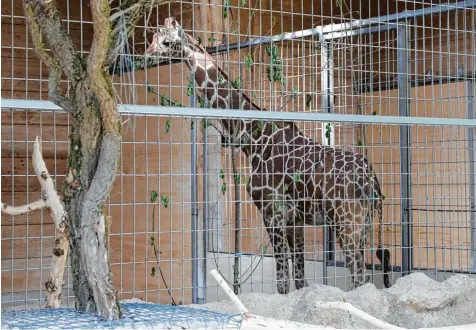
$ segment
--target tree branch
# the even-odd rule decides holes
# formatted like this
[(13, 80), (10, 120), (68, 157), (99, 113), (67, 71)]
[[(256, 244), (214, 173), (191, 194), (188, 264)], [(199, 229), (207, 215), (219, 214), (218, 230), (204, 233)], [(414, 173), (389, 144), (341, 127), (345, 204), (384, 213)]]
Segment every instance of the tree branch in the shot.
[(105, 69), (106, 59), (110, 42), (110, 36), (111, 24), (109, 20), (110, 12), (110, 8), (107, 0), (91, 0), (91, 7), (93, 26), (94, 31), (93, 40), (87, 65), (87, 71), (90, 77), (91, 87), (98, 99), (103, 125), (104, 132), (115, 132), (120, 128), (120, 124), (116, 100), (114, 96), (112, 82), (109, 75)]
[(150, 13), (154, 7), (165, 4), (174, 2), (177, 0), (138, 0), (140, 1), (124, 0), (120, 7), (120, 11), (114, 13), (109, 18), (112, 23), (112, 29), (111, 42), (107, 58), (107, 63), (110, 67), (114, 62), (116, 58), (121, 52), (125, 43), (132, 35), (136, 26), (145, 13)]
[(47, 207), (47, 203), (43, 200), (41, 199), (26, 205), (20, 206), (16, 206), (18, 207), (8, 205), (2, 202), (1, 205), (2, 212), (9, 215), (14, 216), (23, 214), (32, 211), (40, 209)]
[[(23, 5), (25, 16), (30, 27), (37, 51), (42, 59), (46, 53), (44, 45), (41, 42), (41, 37), (43, 33), (47, 43), (53, 54), (53, 56), (57, 61), (58, 66), (66, 75), (70, 82), (74, 84), (83, 78), (85, 74), (81, 57), (77, 52), (71, 39), (68, 35), (56, 6), (56, 2), (53, 0), (46, 1), (40, 0), (23, 0)], [(56, 64), (51, 62), (49, 64)]]
[(55, 245), (54, 245), (49, 278), (45, 285), (48, 292), (46, 299), (46, 308), (58, 308), (61, 302), (64, 271), (69, 249), (69, 228), (68, 217), (56, 191), (53, 181), (49, 174), (41, 153), (39, 138), (37, 135), (34, 145), (32, 159), (34, 171), (39, 181), (44, 193), (44, 199), (47, 203), (49, 208), (49, 212), (55, 222), (56, 234)]
[(68, 239), (69, 231), (68, 218), (63, 206), (57, 194), (53, 181), (50, 176), (47, 169), (40, 150), (40, 146), (39, 137), (37, 136), (34, 143), (32, 159), (34, 170), (42, 189), (44, 195), (43, 199), (20, 207), (14, 207), (1, 203), (3, 212), (10, 215), (19, 215), (34, 210), (45, 208), (49, 208), (49, 213), (55, 222), (56, 232), (55, 246), (54, 246), (49, 279), (45, 284), (48, 292), (46, 299), (46, 308), (56, 308), (60, 306), (62, 295), (62, 289), (64, 273), (64, 268), (68, 254), (69, 244)]
[(45, 48), (45, 46), (42, 41), (42, 33), (34, 14), (32, 6), (25, 1), (23, 4), (25, 13), (36, 52), (42, 61), (46, 64), (49, 69), (48, 94), (52, 101), (66, 111), (73, 114), (74, 112), (72, 103), (65, 97), (65, 93), (59, 87), (63, 69), (60, 64), (59, 61), (49, 55)]

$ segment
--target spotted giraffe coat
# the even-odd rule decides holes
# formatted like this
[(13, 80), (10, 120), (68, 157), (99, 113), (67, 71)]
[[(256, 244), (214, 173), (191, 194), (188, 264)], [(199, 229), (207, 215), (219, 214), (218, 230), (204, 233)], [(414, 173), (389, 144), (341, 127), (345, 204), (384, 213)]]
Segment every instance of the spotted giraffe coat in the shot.
[[(276, 262), (277, 288), (282, 295), (288, 292), (290, 283), (288, 257), (293, 261), (293, 274), (296, 290), (308, 285), (304, 275), (304, 224), (319, 226), (326, 224), (334, 229), (346, 259), (346, 264), (351, 273), (354, 286), (358, 286), (366, 282), (363, 249), (365, 240), (377, 215), (382, 222), (382, 202), (383, 198), (378, 180), (366, 159), (360, 154), (318, 144), (302, 133), (293, 122), (263, 122), (258, 120), (222, 119), (221, 124), (249, 159), (251, 167), (251, 177), (246, 187), (253, 202), (261, 212), (273, 249)], [(154, 36), (152, 45), (145, 51), (147, 55), (156, 55), (161, 63), (180, 56), (192, 72), (207, 107), (227, 109), (262, 110), (238, 89), (232, 87), (227, 76), (198, 42), (182, 30), (172, 17), (165, 21), (165, 29), (160, 29)], [(382, 262), (384, 270), (389, 271), (389, 251), (384, 250), (386, 258)], [(387, 274), (384, 280), (386, 287), (390, 286)], [(381, 252), (376, 255), (381, 260)]]

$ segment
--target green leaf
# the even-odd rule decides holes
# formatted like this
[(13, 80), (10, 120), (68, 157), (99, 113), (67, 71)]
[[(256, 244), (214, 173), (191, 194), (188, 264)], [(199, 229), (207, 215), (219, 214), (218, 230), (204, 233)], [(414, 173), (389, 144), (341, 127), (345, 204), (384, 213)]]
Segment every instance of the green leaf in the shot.
[(152, 236), (150, 238), (150, 244), (152, 247), (155, 243), (155, 238), (156, 237)]
[(263, 250), (263, 254), (265, 254), (267, 251), (268, 246), (264, 246), (262, 250)]
[(221, 187), (221, 191), (224, 196), (226, 192), (226, 183), (223, 182)]
[(386, 198), (382, 193), (382, 200), (385, 200)]
[(363, 142), (360, 140), (358, 140), (357, 145), (359, 146), (363, 146)]
[(208, 37), (208, 41), (211, 42), (215, 42), (217, 40), (214, 36), (213, 38), (213, 34), (212, 34)]
[(146, 84), (147, 88), (147, 92), (150, 94), (154, 94), (157, 95), (157, 94), (152, 86), (148, 84), (148, 81)]
[(235, 174), (234, 177), (235, 184), (239, 184), (240, 180), (240, 175), (239, 174)]
[(166, 208), (168, 208), (170, 201), (167, 195), (161, 195), (161, 204)]
[(194, 82), (193, 80), (189, 80), (189, 82), (187, 88), (187, 94), (188, 96), (192, 96), (194, 91)]
[(161, 98), (161, 106), (167, 106), (167, 99), (166, 94), (164, 94), (160, 96)]
[(292, 85), (291, 94), (291, 99), (293, 99), (298, 96), (298, 91), (297, 87), (293, 86)]
[(278, 127), (273, 121), (272, 126), (272, 132), (275, 133), (278, 129)]
[(327, 123), (326, 126), (326, 131), (325, 135), (327, 139), (330, 139), (331, 134), (332, 130), (332, 127), (330, 123)]
[(252, 97), (255, 98), (257, 98), (257, 94), (254, 90), (252, 93)]
[(197, 41), (200, 46), (202, 43), (201, 37), (199, 36), (198, 35)]
[(247, 185), (249, 181), (249, 179), (250, 178), (246, 177), (244, 179), (244, 184)]
[(199, 107), (204, 108), (206, 108), (206, 102), (203, 98), (198, 95), (197, 94), (197, 99), (199, 103)]
[(251, 67), (254, 62), (252, 57), (251, 54), (247, 54), (249, 55), (246, 55), (245, 60), (245, 68), (248, 70), (250, 70)]
[(225, 80), (223, 76), (221, 75), (218, 76), (218, 81), (219, 85), (223, 84)]
[(294, 181), (297, 182), (302, 182), (303, 184), (303, 181), (301, 177), (301, 171), (300, 173), (299, 171), (295, 173), (294, 176)]
[(309, 108), (310, 108), (312, 101), (312, 94), (307, 94), (306, 97), (306, 107)]
[(156, 272), (156, 271), (155, 267), (152, 267), (151, 272), (151, 276), (155, 276)]
[(284, 192), (287, 192), (289, 189), (289, 185), (288, 184), (284, 184)]
[(233, 81), (232, 80), (232, 84), (231, 82), (233, 88), (238, 89), (240, 88), (241, 84), (241, 77), (239, 77)]
[(219, 173), (219, 178), (223, 180), (225, 176), (224, 174), (224, 170), (222, 168)]
[(223, 10), (223, 18), (227, 18), (228, 17), (229, 5), (229, 1), (227, 0), (224, 1)]
[(170, 125), (171, 127), (170, 122), (170, 120), (166, 120), (165, 128), (165, 132), (168, 133), (170, 130)]
[(258, 131), (261, 133), (262, 129), (263, 131), (264, 124), (263, 120), (259, 120), (257, 124)]
[(157, 198), (158, 195), (156, 191), (151, 191), (150, 196), (150, 200), (152, 203), (156, 202)]
[(377, 110), (373, 111), (372, 115), (375, 115), (373, 116), (377, 115), (377, 111), (375, 111)]
[(246, 6), (246, 0), (241, 0), (240, 4), (242, 7)]

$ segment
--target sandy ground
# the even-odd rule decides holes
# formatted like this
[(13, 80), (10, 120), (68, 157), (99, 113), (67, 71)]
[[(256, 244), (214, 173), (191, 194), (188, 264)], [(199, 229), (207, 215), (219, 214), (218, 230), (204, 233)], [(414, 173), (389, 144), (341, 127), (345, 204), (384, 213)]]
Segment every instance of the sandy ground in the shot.
[[(441, 327), (476, 323), (476, 280), (465, 275), (457, 274), (440, 283), (431, 279), (422, 273), (414, 273), (400, 279), (389, 289), (378, 290), (373, 284), (367, 284), (353, 291), (345, 292), (337, 288), (315, 284), (298, 291), (292, 292), (286, 296), (276, 294), (270, 295), (255, 293), (239, 295), (240, 301), (254, 314), (274, 319), (291, 321), (340, 329), (375, 329), (376, 327), (344, 311), (318, 308), (314, 304), (319, 301), (342, 301), (350, 303), (359, 309), (381, 320), (400, 327), (412, 329), (419, 328)], [(194, 307), (235, 314), (239, 312), (229, 300), (201, 305), (189, 305)]]

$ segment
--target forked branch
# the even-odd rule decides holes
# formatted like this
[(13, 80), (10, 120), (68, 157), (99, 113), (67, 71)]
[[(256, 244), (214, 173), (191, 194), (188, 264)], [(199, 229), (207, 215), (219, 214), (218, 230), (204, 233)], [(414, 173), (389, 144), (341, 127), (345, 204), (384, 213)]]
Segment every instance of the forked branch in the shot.
[(69, 244), (68, 240), (69, 230), (67, 213), (65, 211), (63, 205), (58, 196), (55, 187), (42, 156), (40, 145), (39, 137), (37, 136), (34, 143), (32, 159), (34, 171), (41, 186), (44, 195), (42, 199), (26, 205), (20, 206), (9, 206), (1, 202), (2, 212), (9, 215), (20, 215), (35, 210), (47, 208), (54, 221), (56, 230), (56, 235), (51, 264), (49, 280), (45, 283), (48, 294), (46, 298), (46, 308), (56, 308), (60, 306), (62, 295), (62, 289), (64, 274), (64, 268), (68, 254)]

